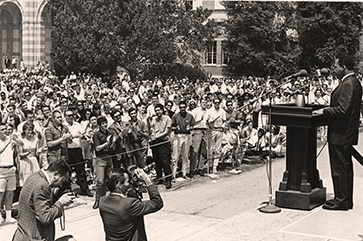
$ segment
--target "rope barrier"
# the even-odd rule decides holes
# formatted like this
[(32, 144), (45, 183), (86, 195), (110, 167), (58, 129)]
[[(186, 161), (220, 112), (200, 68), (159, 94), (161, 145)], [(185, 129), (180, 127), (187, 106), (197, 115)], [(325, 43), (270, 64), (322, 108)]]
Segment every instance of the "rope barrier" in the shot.
[[(151, 145), (148, 147), (144, 147), (123, 152), (112, 155), (107, 156), (107, 158), (110, 158), (139, 151), (144, 150), (165, 144), (170, 142), (170, 140), (169, 140)], [(231, 154), (225, 154), (224, 156), (208, 158), (204, 159), (204, 161), (210, 163), (208, 162), (213, 161), (216, 159), (220, 159), (222, 160), (230, 155)], [(175, 175), (177, 173), (173, 173), (160, 178), (153, 180), (153, 182), (157, 182), (159, 181)], [(90, 161), (82, 161), (84, 162), (80, 162), (69, 164), (70, 168), (71, 167), (88, 163)], [(7, 175), (9, 176), (0, 177), (0, 179), (3, 179), (12, 177), (16, 177), (18, 175)], [(321, 153), (327, 143), (326, 141), (323, 146), (319, 152), (317, 156), (318, 157)], [(245, 151), (239, 151), (241, 152), (236, 152), (232, 155), (237, 155), (245, 153)], [(213, 129), (208, 129), (205, 131), (209, 132), (215, 130)], [(23, 175), (32, 174), (32, 172), (28, 172), (30, 173), (23, 173)], [(100, 158), (94, 157), (90, 160), (95, 160)]]

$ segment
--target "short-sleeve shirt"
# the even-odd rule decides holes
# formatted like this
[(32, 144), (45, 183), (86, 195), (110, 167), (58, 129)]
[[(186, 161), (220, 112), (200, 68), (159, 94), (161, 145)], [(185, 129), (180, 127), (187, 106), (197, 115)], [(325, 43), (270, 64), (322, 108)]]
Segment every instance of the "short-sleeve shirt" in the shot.
[[(48, 147), (48, 152), (47, 154), (48, 160), (50, 156), (53, 160), (68, 160), (68, 153), (67, 140), (63, 140), (60, 144), (57, 145), (52, 147)], [(53, 122), (50, 122), (48, 127), (46, 128), (45, 133), (46, 141), (55, 141), (62, 137), (64, 134), (69, 133), (68, 127), (62, 124), (58, 127), (55, 127)]]
[(186, 113), (186, 115), (184, 118), (179, 112), (173, 116), (172, 121), (172, 126), (178, 127), (178, 130), (175, 131), (175, 134), (189, 134), (191, 133), (189, 129), (190, 128), (194, 126), (196, 122), (195, 121), (194, 117), (190, 113)]
[[(151, 135), (153, 136), (158, 135), (161, 133), (165, 132), (167, 128), (171, 128), (171, 122), (172, 122), (169, 116), (166, 115), (162, 115), (160, 119), (160, 121), (157, 116), (154, 116), (151, 121), (150, 123), (150, 127)], [(167, 140), (169, 139), (169, 135), (166, 136), (160, 139)]]
[(208, 120), (211, 121), (210, 127), (213, 128), (215, 128), (222, 127), (224, 122), (226, 121), (226, 112), (221, 108), (220, 107), (217, 111), (213, 106), (212, 108), (207, 110), (205, 115), (206, 117), (207, 122)]

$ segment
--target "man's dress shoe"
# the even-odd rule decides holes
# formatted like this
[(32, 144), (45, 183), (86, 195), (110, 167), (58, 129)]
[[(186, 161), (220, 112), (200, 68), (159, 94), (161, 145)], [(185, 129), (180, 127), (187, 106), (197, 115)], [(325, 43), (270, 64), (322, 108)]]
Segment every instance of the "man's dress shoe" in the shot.
[(345, 204), (339, 204), (335, 203), (332, 205), (325, 204), (321, 207), (324, 209), (329, 210), (336, 210), (345, 211), (349, 210), (349, 205)]
[(95, 200), (95, 202), (93, 206), (93, 209), (98, 209), (99, 205), (99, 200)]
[[(339, 203), (334, 199), (330, 199), (326, 201), (325, 200), (325, 204), (331, 206)], [(353, 209), (353, 204), (351, 203), (349, 203), (348, 207), (349, 209)]]

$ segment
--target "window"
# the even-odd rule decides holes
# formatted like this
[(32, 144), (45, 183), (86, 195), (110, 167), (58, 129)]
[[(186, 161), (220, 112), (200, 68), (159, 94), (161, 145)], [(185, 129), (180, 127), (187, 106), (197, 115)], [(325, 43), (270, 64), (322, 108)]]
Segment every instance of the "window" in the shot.
[(227, 63), (228, 65), (229, 59), (229, 55), (228, 50), (225, 46), (223, 42), (222, 44), (222, 53), (221, 51), (222, 57), (221, 55), (222, 64), (226, 65)]
[(206, 55), (206, 64), (216, 64), (217, 62), (217, 41), (214, 41), (213, 44), (210, 45), (207, 50)]

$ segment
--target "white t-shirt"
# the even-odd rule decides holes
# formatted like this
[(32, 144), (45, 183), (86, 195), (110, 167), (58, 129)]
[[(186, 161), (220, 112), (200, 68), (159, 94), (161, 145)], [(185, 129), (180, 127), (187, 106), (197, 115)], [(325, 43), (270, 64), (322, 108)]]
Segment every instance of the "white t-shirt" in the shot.
[[(4, 151), (0, 154), (0, 166), (10, 166), (14, 165), (13, 154), (12, 143), (11, 143), (9, 144), (8, 144)], [(9, 142), (10, 138), (8, 135), (5, 140), (0, 140), (0, 148), (3, 147)]]
[[(85, 133), (85, 130), (81, 124), (77, 122), (73, 121), (73, 123), (71, 126), (68, 122), (64, 122), (64, 126), (65, 125), (68, 127), (69, 131), (72, 135), (76, 135)], [(68, 148), (81, 148), (80, 139), (81, 138), (72, 138), (72, 142), (70, 143), (68, 143)]]

